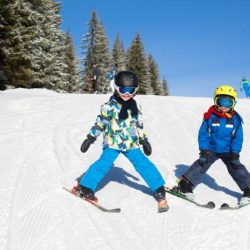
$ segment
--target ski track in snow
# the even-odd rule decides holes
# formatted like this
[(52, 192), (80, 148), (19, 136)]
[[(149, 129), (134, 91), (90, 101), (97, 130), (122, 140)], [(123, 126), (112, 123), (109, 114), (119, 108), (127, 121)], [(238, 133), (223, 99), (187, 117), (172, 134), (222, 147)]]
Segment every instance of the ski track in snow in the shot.
[[(214, 164), (195, 191), (196, 198), (202, 202), (214, 200), (217, 206), (214, 210), (204, 209), (170, 195), (167, 195), (170, 208), (167, 213), (157, 214), (157, 205), (149, 189), (130, 163), (121, 155), (110, 172), (101, 183), (97, 195), (104, 206), (111, 207), (119, 207), (123, 210), (118, 214), (103, 213), (84, 201), (73, 196), (62, 190), (62, 186), (72, 187), (76, 180), (101, 153), (101, 136), (85, 155), (79, 149), (82, 142), (94, 122), (102, 104), (108, 100), (109, 95), (80, 95), (58, 94), (45, 90), (23, 90), (19, 89), (0, 92), (0, 116), (1, 120), (0, 129), (1, 146), (0, 155), (1, 170), (0, 189), (0, 250), (45, 249), (64, 249), (68, 250), (93, 249), (146, 249), (160, 250), (185, 249), (250, 249), (250, 228), (249, 207), (236, 211), (218, 211), (219, 205), (224, 202), (234, 204), (240, 196), (241, 192), (220, 162)], [(153, 148), (153, 154), (149, 157), (158, 167), (169, 185), (174, 185), (176, 177), (182, 173), (198, 156), (197, 134), (203, 114), (211, 104), (211, 100), (207, 98), (136, 96), (143, 108), (144, 124)], [(247, 100), (241, 99), (236, 106), (244, 118), (245, 144), (240, 158), (250, 171), (249, 149), (250, 123), (250, 106)]]

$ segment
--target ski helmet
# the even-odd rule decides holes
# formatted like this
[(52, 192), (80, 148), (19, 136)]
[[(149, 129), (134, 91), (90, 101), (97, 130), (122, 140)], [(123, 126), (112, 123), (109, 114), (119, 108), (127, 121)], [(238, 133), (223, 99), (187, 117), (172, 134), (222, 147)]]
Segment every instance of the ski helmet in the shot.
[(231, 109), (232, 107), (233, 109), (236, 103), (237, 95), (237, 94), (236, 90), (232, 87), (228, 85), (222, 85), (218, 87), (217, 87), (214, 93), (214, 101), (215, 105), (221, 106), (218, 104), (219, 98), (223, 97), (228, 98), (233, 100)]
[(126, 71), (120, 71), (115, 77), (115, 85), (119, 87), (133, 87), (137, 88), (139, 85), (138, 80), (135, 74), (131, 71)]

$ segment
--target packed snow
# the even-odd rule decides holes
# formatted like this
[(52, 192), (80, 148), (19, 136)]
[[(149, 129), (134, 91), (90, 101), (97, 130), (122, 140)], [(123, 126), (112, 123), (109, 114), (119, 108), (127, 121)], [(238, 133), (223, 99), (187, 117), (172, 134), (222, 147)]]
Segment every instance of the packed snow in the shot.
[[(217, 207), (212, 210), (197, 207), (190, 203), (167, 194), (170, 210), (165, 213), (157, 213), (157, 204), (150, 190), (128, 160), (121, 154), (110, 172), (101, 182), (96, 194), (102, 204), (109, 208), (121, 207), (121, 213), (117, 214), (104, 213), (86, 202), (64, 191), (62, 187), (71, 187), (76, 183), (75, 179), (87, 170), (88, 166), (98, 158), (101, 153), (101, 137), (91, 146), (88, 152), (84, 154), (80, 152), (80, 146), (93, 124), (102, 104), (109, 100), (109, 95), (61, 94), (46, 90), (13, 89), (0, 92), (0, 201), (0, 249), (21, 250), (25, 249), (36, 250), (44, 249), (87, 250), (105, 249), (126, 250), (160, 250), (191, 249), (246, 250), (250, 249), (250, 206), (234, 211), (219, 211), (219, 206), (226, 201), (233, 206), (241, 196), (241, 191), (231, 178), (222, 162), (218, 161), (212, 166), (193, 193), (199, 202), (215, 201)], [(143, 110), (144, 124), (153, 149), (150, 159), (155, 163), (169, 186), (173, 186), (176, 180), (198, 156), (197, 134), (204, 113), (212, 103), (212, 98), (136, 96), (136, 100), (141, 104)], [(248, 99), (239, 99), (236, 108), (243, 117), (245, 138), (241, 156), (241, 160), (250, 172), (250, 107)]]

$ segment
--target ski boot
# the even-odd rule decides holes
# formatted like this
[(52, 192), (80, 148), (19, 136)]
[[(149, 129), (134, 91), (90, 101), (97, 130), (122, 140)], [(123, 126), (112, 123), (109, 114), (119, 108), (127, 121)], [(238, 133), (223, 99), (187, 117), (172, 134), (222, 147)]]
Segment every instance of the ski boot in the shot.
[(77, 196), (86, 198), (90, 200), (92, 200), (96, 202), (98, 201), (97, 197), (95, 197), (94, 192), (90, 189), (86, 187), (80, 185), (79, 182), (72, 188), (72, 192), (76, 194)]
[(159, 212), (164, 212), (168, 210), (169, 209), (166, 198), (165, 197), (165, 192), (166, 192), (164, 188), (164, 186), (162, 186), (158, 188), (155, 193), (156, 199), (158, 203), (158, 212), (161, 213)]
[(192, 189), (193, 185), (192, 184), (186, 177), (182, 176), (181, 176), (180, 180), (177, 186), (173, 187), (173, 191), (178, 193), (178, 192), (183, 194), (189, 199), (194, 200), (194, 197)]
[(83, 197), (96, 202), (98, 201), (97, 197), (95, 196), (93, 191), (87, 187), (86, 187), (79, 185), (79, 196), (82, 197)]
[(241, 199), (240, 200), (240, 204), (245, 204), (250, 203), (250, 187), (247, 187), (247, 188), (243, 190), (243, 194)]

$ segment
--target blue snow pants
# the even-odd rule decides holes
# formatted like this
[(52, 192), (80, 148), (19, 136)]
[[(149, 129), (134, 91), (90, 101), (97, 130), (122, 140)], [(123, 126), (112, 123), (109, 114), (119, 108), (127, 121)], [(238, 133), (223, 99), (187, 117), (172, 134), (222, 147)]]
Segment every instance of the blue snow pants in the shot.
[(126, 152), (121, 151), (109, 148), (105, 148), (102, 154), (98, 160), (91, 165), (87, 171), (83, 176), (80, 181), (80, 185), (90, 188), (93, 191), (95, 191), (101, 179), (105, 176), (112, 166), (117, 157), (121, 152), (132, 163), (135, 169), (142, 177), (147, 184), (154, 193), (157, 189), (165, 184), (164, 180), (154, 164), (144, 155), (140, 148), (133, 149)]
[(183, 175), (195, 186), (197, 185), (201, 177), (207, 172), (210, 167), (216, 160), (221, 159), (226, 166), (228, 170), (229, 173), (237, 184), (241, 190), (243, 190), (248, 187), (250, 186), (250, 175), (244, 165), (239, 162), (241, 161), (231, 161), (230, 157), (230, 153), (226, 153), (218, 154), (212, 151), (210, 151), (210, 152), (207, 163), (203, 165), (203, 166), (199, 164), (199, 160), (195, 161), (190, 167)]

